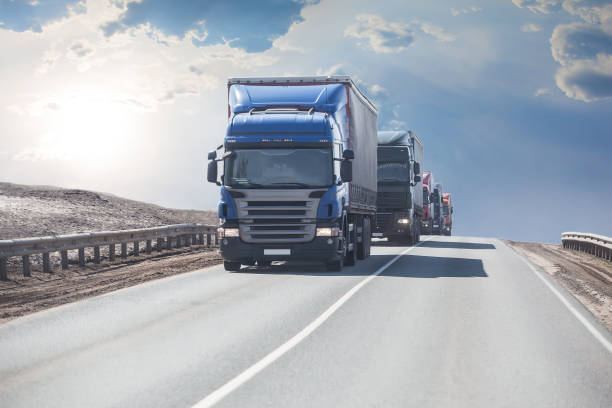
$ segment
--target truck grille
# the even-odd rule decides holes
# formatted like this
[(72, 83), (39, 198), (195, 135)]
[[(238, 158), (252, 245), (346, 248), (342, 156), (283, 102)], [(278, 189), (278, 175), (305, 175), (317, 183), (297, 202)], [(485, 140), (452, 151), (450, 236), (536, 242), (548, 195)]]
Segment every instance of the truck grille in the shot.
[(279, 244), (308, 242), (315, 238), (316, 226), (316, 214), (319, 202), (318, 198), (309, 198), (310, 190), (241, 190), (245, 197), (235, 199), (238, 211), (240, 234), (242, 241), (250, 243), (279, 243)]
[(380, 192), (380, 190), (377, 194), (377, 208), (403, 208), (408, 205), (407, 194), (406, 192)]
[(393, 214), (391, 213), (377, 213), (376, 216), (376, 225), (378, 229), (385, 229), (393, 223)]

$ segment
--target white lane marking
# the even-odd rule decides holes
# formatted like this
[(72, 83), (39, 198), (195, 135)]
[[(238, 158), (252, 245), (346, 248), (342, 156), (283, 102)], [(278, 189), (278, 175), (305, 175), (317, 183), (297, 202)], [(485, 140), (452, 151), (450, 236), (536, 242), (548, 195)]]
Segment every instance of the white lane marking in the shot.
[(211, 407), (221, 400), (233, 391), (249, 380), (306, 338), (320, 326), (330, 317), (359, 290), (405, 254), (431, 238), (431, 237), (414, 246), (406, 249), (385, 264), (372, 274), (353, 287), (317, 318), (293, 337), (263, 358), (229, 381), (200, 401), (193, 406), (193, 408), (206, 408)]
[(563, 304), (604, 347), (608, 352), (612, 353), (612, 344), (576, 309), (574, 307), (547, 279), (525, 258), (513, 250), (509, 248), (514, 254), (526, 264), (529, 268), (556, 296)]

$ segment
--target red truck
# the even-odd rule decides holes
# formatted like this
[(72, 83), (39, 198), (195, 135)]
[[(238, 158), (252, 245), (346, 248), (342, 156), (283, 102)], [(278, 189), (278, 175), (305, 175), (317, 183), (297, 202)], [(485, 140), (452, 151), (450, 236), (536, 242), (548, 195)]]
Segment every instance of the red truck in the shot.
[(430, 172), (424, 172), (422, 181), (423, 185), (423, 216), (421, 222), (421, 234), (431, 234), (432, 230), (434, 209), (433, 206), (433, 202), (431, 198), (433, 191), (433, 174)]
[(452, 219), (453, 209), (451, 197), (451, 193), (443, 193), (442, 196), (442, 214), (444, 219), (444, 223), (441, 229), (442, 234), (450, 236), (452, 228)]

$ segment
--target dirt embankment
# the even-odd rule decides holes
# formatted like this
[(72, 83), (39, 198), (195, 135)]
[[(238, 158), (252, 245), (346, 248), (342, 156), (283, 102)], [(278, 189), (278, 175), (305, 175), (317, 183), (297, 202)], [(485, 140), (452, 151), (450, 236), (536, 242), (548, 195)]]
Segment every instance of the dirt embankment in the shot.
[(545, 272), (559, 280), (568, 291), (585, 305), (607, 328), (612, 332), (612, 263), (585, 253), (565, 249), (559, 245), (509, 241), (504, 241), (517, 252), (528, 259)]
[(0, 183), (0, 239), (6, 239), (56, 235), (82, 232), (120, 230), (135, 228), (141, 228), (184, 223), (197, 223), (211, 225), (216, 225), (218, 221), (215, 211), (207, 211), (172, 209), (137, 201), (121, 198), (110, 194), (74, 189), (67, 189), (45, 186), (29, 186), (6, 183)]
[[(0, 322), (30, 313), (156, 279), (190, 271), (217, 264), (222, 261), (217, 249), (199, 245), (148, 254), (142, 253), (137, 257), (133, 257), (133, 246), (130, 242), (128, 249), (129, 258), (108, 262), (108, 247), (101, 247), (102, 263), (98, 265), (91, 263), (82, 268), (78, 267), (75, 251), (69, 251), (70, 269), (61, 271), (59, 254), (51, 254), (52, 274), (42, 272), (42, 255), (31, 256), (31, 277), (23, 277), (20, 258), (14, 257), (8, 259), (8, 281), (0, 281)], [(62, 189), (53, 187), (26, 186), (0, 182), (0, 239), (5, 239), (66, 234), (72, 233), (149, 227), (173, 224), (194, 223), (217, 225), (218, 219), (214, 211), (205, 211), (170, 209), (151, 204), (125, 199), (108, 194), (79, 190)], [(86, 257), (90, 263), (93, 256), (93, 249), (86, 248)]]

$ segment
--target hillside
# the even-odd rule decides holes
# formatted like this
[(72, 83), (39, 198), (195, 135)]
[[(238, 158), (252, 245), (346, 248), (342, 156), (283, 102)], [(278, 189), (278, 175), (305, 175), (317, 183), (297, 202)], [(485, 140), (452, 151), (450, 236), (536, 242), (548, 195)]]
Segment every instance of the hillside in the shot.
[(217, 224), (217, 212), (209, 211), (171, 209), (147, 203), (121, 198), (110, 194), (74, 189), (66, 189), (48, 186), (31, 186), (0, 182), (0, 239), (8, 239), (107, 230), (116, 230), (149, 227), (173, 224), (188, 223)]

